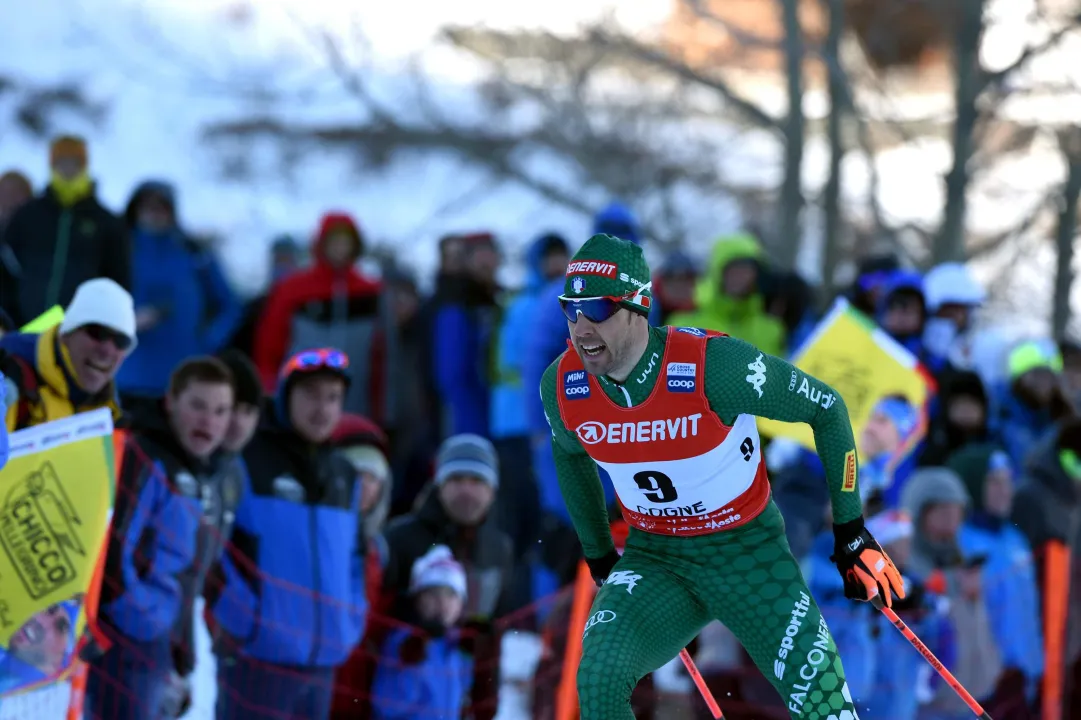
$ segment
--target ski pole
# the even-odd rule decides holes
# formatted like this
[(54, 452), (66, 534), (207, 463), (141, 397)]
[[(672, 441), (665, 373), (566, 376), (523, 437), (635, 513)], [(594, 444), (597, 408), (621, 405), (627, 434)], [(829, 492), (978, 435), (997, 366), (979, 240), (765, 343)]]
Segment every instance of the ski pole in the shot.
[(950, 672), (892, 609), (886, 607), (880, 596), (876, 594), (870, 600), (873, 605), (886, 616), (889, 621), (894, 625), (942, 678), (966, 704), (972, 712), (982, 720), (992, 720), (992, 718)]
[(713, 716), (714, 720), (723, 720), (723, 714), (719, 706), (694, 663), (688, 651), (684, 649), (680, 652), (679, 656), (706, 703)]

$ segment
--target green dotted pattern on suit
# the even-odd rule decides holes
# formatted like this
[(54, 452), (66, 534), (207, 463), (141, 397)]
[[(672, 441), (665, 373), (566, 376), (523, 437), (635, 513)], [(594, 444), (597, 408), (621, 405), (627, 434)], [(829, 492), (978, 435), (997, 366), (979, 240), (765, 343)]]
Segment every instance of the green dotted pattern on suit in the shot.
[[(846, 684), (840, 657), (786, 540), (783, 519), (772, 500), (761, 515), (746, 524), (713, 534), (684, 538), (631, 530), (623, 555), (594, 601), (586, 628), (577, 679), (582, 720), (631, 720), (630, 695), (640, 678), (672, 659), (710, 620), (718, 619), (736, 635), (760, 670), (778, 690), (792, 717), (807, 720), (854, 720), (858, 717)], [(708, 339), (704, 388), (711, 408), (726, 425), (732, 425), (740, 413), (810, 424), (827, 476), (836, 523), (856, 519), (862, 512), (858, 488), (844, 487), (845, 459), (855, 446), (846, 406), (834, 390), (779, 358), (762, 355), (756, 348), (736, 338), (720, 337)], [(562, 424), (557, 396), (557, 360), (545, 371), (540, 392), (553, 433), (553, 449), (560, 487), (587, 557), (598, 558), (614, 550), (598, 470), (573, 431)], [(642, 404), (663, 372), (647, 359), (664, 352), (666, 328), (651, 328), (648, 349), (624, 386), (602, 377), (599, 384), (609, 398), (623, 407)], [(799, 392), (809, 385), (814, 392)]]

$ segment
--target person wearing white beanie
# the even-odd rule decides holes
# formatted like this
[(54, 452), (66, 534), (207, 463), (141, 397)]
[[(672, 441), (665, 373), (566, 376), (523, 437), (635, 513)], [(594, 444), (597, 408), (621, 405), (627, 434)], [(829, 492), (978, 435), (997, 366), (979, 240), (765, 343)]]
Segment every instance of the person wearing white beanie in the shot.
[(0, 337), (0, 369), (15, 388), (17, 400), (9, 406), (5, 419), (9, 430), (16, 430), (103, 407), (110, 407), (118, 418), (120, 413), (115, 397), (114, 378), (122, 363), (137, 346), (133, 297), (121, 286), (109, 278), (93, 278), (78, 286), (60, 324), (37, 334), (13, 333)]

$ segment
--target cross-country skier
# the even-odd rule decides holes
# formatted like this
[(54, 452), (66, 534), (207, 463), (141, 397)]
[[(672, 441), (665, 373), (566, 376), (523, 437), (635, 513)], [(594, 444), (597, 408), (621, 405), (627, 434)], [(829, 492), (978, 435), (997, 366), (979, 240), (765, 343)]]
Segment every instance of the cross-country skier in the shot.
[[(650, 328), (646, 320), (651, 303), (650, 272), (640, 247), (607, 235), (593, 235), (568, 264), (561, 304), (568, 319), (572, 346), (545, 371), (540, 391), (550, 424), (560, 487), (599, 590), (586, 627), (577, 681), (582, 720), (630, 720), (630, 694), (640, 678), (672, 659), (710, 620), (717, 619), (734, 632), (764, 675), (775, 685), (792, 717), (804, 720), (855, 720), (857, 716), (833, 640), (786, 541), (782, 517), (771, 498), (754, 415), (810, 425), (827, 475), (833, 508), (836, 562), (848, 597), (863, 601), (878, 593), (887, 605), (904, 594), (900, 573), (863, 525), (854, 437), (844, 401), (833, 389), (790, 364), (737, 339), (692, 328)], [(596, 464), (609, 472), (631, 532), (622, 558), (614, 549)]]

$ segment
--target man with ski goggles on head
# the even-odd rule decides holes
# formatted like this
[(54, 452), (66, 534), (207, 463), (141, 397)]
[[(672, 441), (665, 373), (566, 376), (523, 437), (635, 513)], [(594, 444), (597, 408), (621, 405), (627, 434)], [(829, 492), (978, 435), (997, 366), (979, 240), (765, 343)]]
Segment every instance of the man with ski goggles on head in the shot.
[[(577, 681), (581, 720), (631, 720), (630, 693), (644, 675), (667, 663), (708, 623), (716, 618), (733, 632), (782, 697), (791, 716), (803, 720), (858, 720), (835, 644), (788, 545), (781, 515), (771, 497), (755, 416), (810, 424), (825, 469), (833, 508), (834, 556), (846, 597), (865, 601), (879, 595), (886, 606), (905, 596), (899, 572), (864, 526), (854, 436), (843, 399), (821, 381), (741, 340), (691, 327), (649, 327), (647, 319), (651, 305), (650, 271), (640, 247), (600, 233), (590, 238), (568, 265), (560, 304), (568, 320), (569, 348), (546, 370), (539, 388), (549, 422), (559, 485), (594, 581), (600, 586), (583, 641)], [(598, 465), (610, 476), (630, 531), (622, 556), (613, 545)]]
[(213, 580), (208, 579), (206, 597), (212, 610), (218, 668), (217, 718), (233, 720), (291, 717), (321, 720), (330, 716), (335, 668), (347, 659), (363, 632), (367, 609), (363, 573), (365, 552), (360, 510), (361, 490), (354, 468), (329, 442), (341, 417), (349, 382), (349, 358), (339, 350), (328, 348), (300, 352), (288, 359), (279, 374), (272, 416), (242, 452), (251, 484), (237, 509), (231, 545)]

